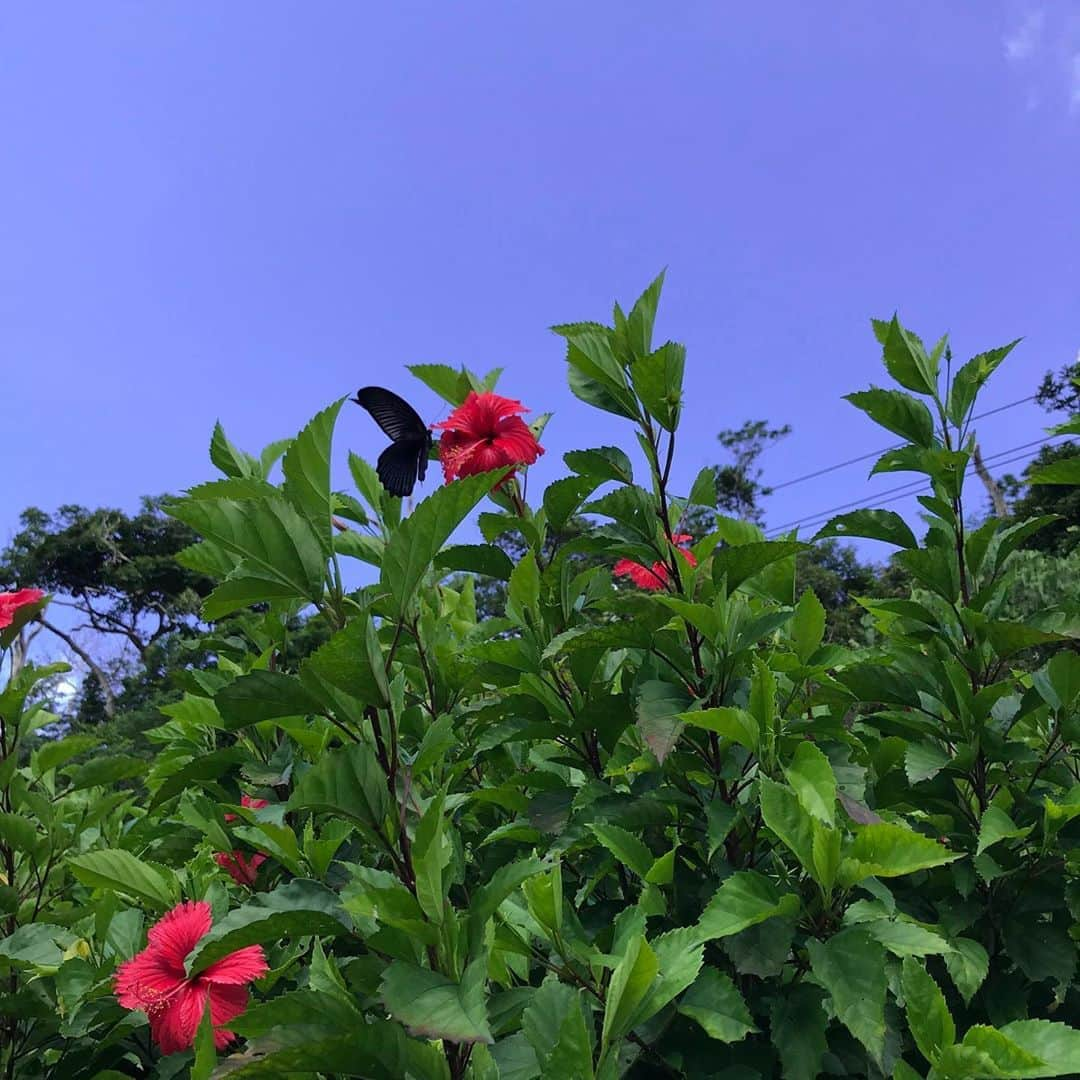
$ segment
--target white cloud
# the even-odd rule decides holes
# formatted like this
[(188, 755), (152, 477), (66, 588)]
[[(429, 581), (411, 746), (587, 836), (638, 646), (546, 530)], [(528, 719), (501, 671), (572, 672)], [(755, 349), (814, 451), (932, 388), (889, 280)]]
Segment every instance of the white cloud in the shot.
[(1033, 9), (1026, 14), (1022, 22), (1011, 34), (1007, 34), (1003, 40), (1004, 53), (1007, 60), (1014, 63), (1019, 63), (1032, 57), (1040, 45), (1045, 21), (1045, 13), (1040, 9)]

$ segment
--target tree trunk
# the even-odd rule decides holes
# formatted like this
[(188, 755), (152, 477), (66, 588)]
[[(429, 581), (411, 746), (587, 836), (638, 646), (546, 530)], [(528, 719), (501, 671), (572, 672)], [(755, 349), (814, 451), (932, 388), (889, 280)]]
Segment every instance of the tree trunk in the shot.
[(995, 516), (1002, 519), (1007, 518), (1009, 514), (1008, 507), (1002, 491), (1000, 487), (991, 475), (982, 458), (978, 443), (974, 449), (973, 461), (975, 471), (984, 485), (989, 495)]

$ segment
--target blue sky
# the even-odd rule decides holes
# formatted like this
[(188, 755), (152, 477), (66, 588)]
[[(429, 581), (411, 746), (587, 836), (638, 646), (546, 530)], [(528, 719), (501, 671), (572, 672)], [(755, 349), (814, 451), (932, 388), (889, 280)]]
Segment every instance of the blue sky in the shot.
[[(984, 409), (1029, 395), (1043, 371), (1074, 360), (1080, 340), (1080, 6), (1069, 3), (637, 3), (254, 3), (5, 5), (0, 11), (0, 371), (0, 419), (8, 448), (0, 491), (0, 540), (26, 504), (134, 505), (139, 494), (180, 489), (211, 475), (205, 451), (215, 417), (248, 450), (294, 432), (328, 401), (373, 381), (407, 393), (432, 422), (443, 407), (403, 370), (417, 361), (506, 367), (501, 389), (539, 411), (555, 411), (530, 491), (559, 476), (563, 450), (605, 442), (633, 446), (628, 428), (571, 398), (553, 322), (606, 317), (613, 299), (629, 303), (662, 266), (669, 267), (659, 332), (687, 343), (686, 409), (675, 481), (686, 488), (699, 468), (720, 456), (714, 433), (756, 417), (795, 427), (766, 457), (767, 479), (777, 483), (890, 442), (840, 396), (883, 379), (867, 319), (894, 311), (928, 339), (949, 330), (959, 359), (1021, 335), (1025, 338), (983, 400)], [(781, 490), (768, 503), (768, 521), (778, 524), (893, 487), (906, 476), (867, 481), (865, 464)], [(998, 414), (980, 429), (988, 455), (1037, 439), (1048, 418), (1029, 405)], [(337, 444), (374, 458), (384, 441), (359, 409), (344, 412)]]

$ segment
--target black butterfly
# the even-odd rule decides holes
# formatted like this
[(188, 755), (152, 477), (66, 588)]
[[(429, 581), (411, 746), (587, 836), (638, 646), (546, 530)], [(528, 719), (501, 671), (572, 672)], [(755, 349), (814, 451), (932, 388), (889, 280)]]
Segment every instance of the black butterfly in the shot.
[(412, 407), (399, 396), (384, 388), (371, 386), (360, 389), (353, 400), (369, 412), (386, 435), (393, 440), (377, 459), (377, 472), (381, 483), (392, 496), (405, 497), (411, 495), (417, 480), (425, 479), (429, 453), (432, 445), (432, 433)]

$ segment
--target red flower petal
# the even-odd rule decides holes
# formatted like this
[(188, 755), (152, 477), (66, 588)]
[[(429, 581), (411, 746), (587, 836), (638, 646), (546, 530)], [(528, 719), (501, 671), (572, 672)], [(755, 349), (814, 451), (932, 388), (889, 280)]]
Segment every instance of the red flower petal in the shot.
[(266, 860), (266, 856), (260, 853), (255, 854), (248, 860), (241, 851), (235, 850), (231, 852), (218, 852), (214, 854), (214, 861), (228, 873), (237, 884), (250, 887), (254, 885), (258, 868)]
[(456, 409), (447, 420), (433, 426), (444, 431), (439, 444), (439, 453), (446, 483), (457, 478), (481, 473), (504, 467), (515, 467), (534, 463), (543, 452), (531, 430), (516, 414), (527, 410), (517, 401), (489, 393), (479, 394), (471, 392), (464, 403)]
[(501, 418), (527, 412), (527, 408), (519, 401), (488, 392), (479, 394), (471, 390), (463, 403), (454, 410), (446, 420), (432, 425), (432, 428), (447, 431), (453, 430), (472, 431), (491, 431)]
[(150, 1014), (151, 1035), (165, 1055), (185, 1050), (192, 1046), (209, 997), (208, 988), (197, 984), (183, 984), (161, 1009)]
[(212, 924), (212, 913), (208, 902), (183, 902), (171, 910), (148, 931), (149, 947), (160, 953), (170, 964), (183, 970), (185, 959), (201, 938), (209, 932)]
[(639, 563), (624, 558), (617, 561), (612, 571), (614, 576), (629, 576), (637, 587), (651, 591), (657, 591), (664, 588), (668, 575), (667, 568), (660, 562), (654, 563), (651, 569)]
[(256, 945), (246, 947), (227, 955), (209, 966), (199, 977), (214, 986), (241, 986), (263, 976), (269, 969), (262, 948)]
[(182, 962), (178, 968), (159, 952), (149, 947), (119, 966), (114, 979), (114, 990), (120, 1005), (128, 1009), (149, 1011), (155, 1002), (166, 999), (182, 985), (186, 976)]
[(15, 591), (0, 593), (0, 629), (10, 626), (14, 620), (15, 612), (20, 608), (27, 605), (37, 603), (46, 595), (41, 589), (26, 588)]
[(208, 984), (211, 1009), (211, 1020), (215, 1027), (214, 1038), (216, 1050), (222, 1051), (235, 1039), (234, 1033), (223, 1029), (219, 1026), (227, 1023), (246, 1009), (249, 997), (248, 991), (239, 986), (214, 984)]

